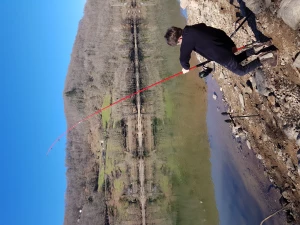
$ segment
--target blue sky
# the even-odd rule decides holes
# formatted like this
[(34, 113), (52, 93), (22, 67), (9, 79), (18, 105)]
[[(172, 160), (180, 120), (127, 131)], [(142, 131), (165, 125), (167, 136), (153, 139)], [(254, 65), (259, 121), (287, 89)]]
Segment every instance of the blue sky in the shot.
[(0, 0), (1, 12), (0, 16), (1, 30), (0, 36), (1, 46), (1, 57), (0, 64), (2, 81), (1, 86), (1, 164), (0, 168), (1, 174), (1, 216), (0, 225), (59, 225), (63, 223), (66, 185), (65, 168), (65, 138), (60, 141), (47, 157), (46, 153), (48, 148), (58, 135), (66, 130), (66, 125), (63, 106), (63, 89), (73, 44), (76, 36), (79, 21), (83, 15), (85, 0), (51, 0), (46, 1), (20, 0)]

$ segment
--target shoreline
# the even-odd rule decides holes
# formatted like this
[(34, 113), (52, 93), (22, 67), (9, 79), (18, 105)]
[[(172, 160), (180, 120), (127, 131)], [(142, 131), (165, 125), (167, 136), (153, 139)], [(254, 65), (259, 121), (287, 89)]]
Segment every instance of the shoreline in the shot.
[[(233, 219), (241, 224), (245, 223), (258, 224), (266, 217), (277, 210), (281, 208), (279, 201), (280, 195), (279, 190), (269, 189), (272, 184), (264, 174), (263, 165), (256, 157), (252, 150), (248, 148), (245, 141), (237, 141), (232, 133), (232, 129), (229, 124), (224, 122), (225, 117), (220, 114), (227, 109), (226, 104), (223, 100), (223, 94), (215, 80), (214, 81), (211, 74), (207, 79), (208, 91), (208, 107), (207, 122), (211, 149), (212, 175), (215, 186), (217, 203), (222, 225), (226, 221)], [(282, 225), (284, 221), (283, 214), (276, 216), (264, 224)], [(236, 204), (228, 213), (221, 212), (227, 210), (231, 204)], [(212, 97), (214, 93), (218, 96), (215, 101)], [(218, 179), (224, 180), (223, 182)], [(226, 202), (221, 202), (225, 200)]]

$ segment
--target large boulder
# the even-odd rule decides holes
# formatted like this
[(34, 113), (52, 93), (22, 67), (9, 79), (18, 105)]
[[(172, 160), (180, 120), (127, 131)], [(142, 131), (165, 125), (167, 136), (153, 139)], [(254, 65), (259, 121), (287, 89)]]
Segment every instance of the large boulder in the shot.
[(298, 0), (282, 0), (281, 5), (280, 3), (280, 8), (278, 12), (278, 17), (282, 18), (284, 22), (288, 25), (293, 29), (296, 30), (300, 28), (300, 1)]

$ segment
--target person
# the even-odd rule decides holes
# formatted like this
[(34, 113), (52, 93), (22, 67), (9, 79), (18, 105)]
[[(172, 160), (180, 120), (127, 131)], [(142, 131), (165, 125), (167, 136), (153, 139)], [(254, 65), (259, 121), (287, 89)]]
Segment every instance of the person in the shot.
[(211, 27), (203, 23), (190, 26), (187, 26), (183, 29), (174, 26), (168, 29), (164, 37), (166, 40), (168, 45), (173, 46), (181, 45), (180, 50), (180, 61), (183, 73), (189, 72), (190, 65), (189, 62), (192, 51), (197, 52), (208, 60), (213, 61), (225, 67), (237, 75), (242, 76), (254, 70), (258, 67), (262, 66), (262, 63), (266, 63), (272, 66), (277, 66), (277, 56), (276, 51), (271, 58), (258, 58), (243, 66), (240, 63), (252, 55), (257, 54), (253, 48), (248, 49), (237, 55), (233, 54), (237, 51), (236, 45), (228, 35), (222, 30)]

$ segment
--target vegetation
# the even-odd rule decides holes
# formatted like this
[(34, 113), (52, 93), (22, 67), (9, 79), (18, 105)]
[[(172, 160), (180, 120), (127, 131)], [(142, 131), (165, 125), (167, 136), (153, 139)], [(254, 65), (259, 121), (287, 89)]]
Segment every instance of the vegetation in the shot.
[[(111, 108), (109, 108), (105, 110), (102, 113), (102, 119), (103, 127), (106, 128), (107, 128), (108, 124), (110, 120)], [(111, 95), (106, 95), (104, 98), (103, 104), (102, 107), (103, 108), (111, 104)]]

